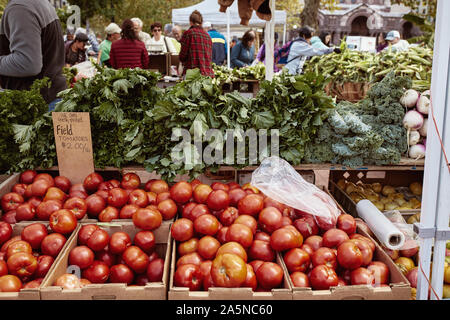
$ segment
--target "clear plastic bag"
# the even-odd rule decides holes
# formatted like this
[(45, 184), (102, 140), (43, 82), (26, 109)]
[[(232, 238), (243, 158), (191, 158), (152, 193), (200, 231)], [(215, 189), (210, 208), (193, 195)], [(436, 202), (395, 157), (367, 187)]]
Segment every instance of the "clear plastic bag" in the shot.
[(75, 65), (72, 67), (77, 69), (77, 75), (75, 76), (75, 80), (77, 81), (83, 78), (90, 78), (94, 77), (97, 71), (95, 67), (92, 63), (93, 62), (89, 61), (89, 60)]
[(266, 195), (275, 200), (298, 210), (315, 216), (318, 223), (322, 222), (322, 225), (335, 226), (338, 218), (341, 212), (334, 201), (328, 194), (312, 184), (303, 179), (301, 175), (286, 161), (276, 156), (272, 156), (263, 160), (260, 165), (252, 174), (251, 185), (257, 188)]
[(405, 237), (405, 241), (403, 245), (400, 250), (405, 250), (414, 248), (419, 247), (418, 235), (414, 230), (413, 225), (406, 222), (401, 213), (397, 210), (390, 211), (386, 211), (382, 213), (403, 233)]

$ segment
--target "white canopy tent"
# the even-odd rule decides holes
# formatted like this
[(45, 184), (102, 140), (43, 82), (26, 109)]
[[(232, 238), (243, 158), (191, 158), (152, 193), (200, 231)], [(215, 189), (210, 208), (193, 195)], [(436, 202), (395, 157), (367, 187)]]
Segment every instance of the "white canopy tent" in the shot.
[[(226, 13), (219, 12), (220, 8), (217, 0), (205, 0), (197, 4), (189, 7), (172, 10), (172, 23), (185, 27), (189, 27), (189, 16), (194, 10), (198, 10), (203, 15), (203, 21), (210, 21), (215, 27), (226, 26), (227, 30), (227, 40), (230, 41), (230, 28), (242, 28), (241, 21), (238, 10), (238, 0), (234, 1), (232, 5), (227, 9)], [(266, 41), (267, 39), (268, 33), (272, 33), (271, 38), (273, 43), (273, 34), (275, 25), (284, 25), (283, 40), (283, 45), (286, 38), (286, 12), (281, 10), (274, 10), (274, 5), (270, 7), (275, 14), (272, 14), (272, 20), (269, 22), (261, 19), (253, 12), (252, 17), (249, 22), (248, 27), (266, 27)], [(230, 58), (229, 45), (227, 54), (229, 67)], [(271, 27), (267, 29), (270, 23)]]

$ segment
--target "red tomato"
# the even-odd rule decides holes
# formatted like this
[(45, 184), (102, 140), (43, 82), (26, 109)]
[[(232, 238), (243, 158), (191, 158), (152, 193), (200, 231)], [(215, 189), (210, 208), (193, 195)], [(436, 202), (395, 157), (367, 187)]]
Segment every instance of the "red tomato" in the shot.
[(170, 199), (171, 199), (170, 192), (163, 192), (159, 194), (157, 194), (156, 201), (156, 205), (165, 200)]
[(105, 263), (110, 267), (116, 264), (117, 256), (113, 254), (107, 249), (105, 248), (104, 250), (96, 252), (95, 255), (95, 260), (101, 261)]
[(318, 248), (322, 247), (322, 241), (323, 241), (322, 237), (317, 235), (313, 235), (305, 239), (304, 244), (305, 244), (309, 245), (315, 252)]
[(400, 255), (404, 257), (412, 257), (417, 254), (418, 250), (419, 252), (419, 247), (417, 241), (413, 239), (410, 239), (405, 241), (404, 245), (400, 251)]
[(233, 223), (235, 224), (230, 225), (228, 229), (226, 237), (227, 241), (232, 241), (240, 243), (244, 248), (248, 248), (252, 245), (253, 241), (253, 235), (252, 231), (248, 226), (241, 224)]
[(87, 268), (93, 263), (95, 259), (95, 255), (93, 251), (88, 247), (83, 245), (84, 246), (79, 246), (75, 247), (70, 251), (69, 256), (69, 260), (68, 260), (70, 265), (77, 265), (81, 269), (85, 269)]
[(309, 254), (305, 251), (299, 248), (293, 248), (285, 253), (283, 258), (289, 273), (300, 272), (306, 272), (309, 268), (311, 262), (311, 258)]
[(111, 253), (116, 254), (122, 254), (126, 249), (128, 247), (131, 245), (131, 239), (129, 235), (127, 233), (123, 232), (116, 232), (111, 235), (109, 243), (109, 249)]
[(54, 186), (54, 180), (52, 176), (50, 174), (46, 173), (38, 173), (35, 177), (33, 181), (34, 182), (35, 182), (42, 179), (47, 181), (52, 185), (50, 186)]
[(295, 220), (294, 220), (293, 224), (299, 231), (305, 239), (313, 235), (317, 235), (319, 233), (319, 229), (313, 217), (309, 215), (307, 215)]
[(6, 262), (2, 260), (0, 260), (0, 277), (1, 277), (8, 274), (8, 267)]
[(70, 290), (74, 289), (81, 288), (80, 280), (79, 279), (76, 275), (72, 274), (67, 274), (67, 273), (58, 277), (53, 285), (62, 287), (64, 289), (70, 289)]
[(15, 224), (17, 222), (15, 217), (16, 215), (16, 210), (12, 210), (7, 212), (1, 216), (1, 221), (10, 224)]
[(104, 230), (99, 228), (99, 229), (93, 231), (87, 241), (86, 244), (89, 248), (96, 252), (105, 249), (105, 248), (109, 243), (109, 234)]
[(49, 222), (50, 228), (55, 232), (63, 234), (69, 234), (74, 231), (77, 225), (77, 219), (74, 214), (70, 211), (66, 209), (60, 209), (50, 215)]
[(276, 254), (274, 250), (271, 247), (269, 242), (261, 240), (254, 240), (248, 250), (248, 255), (250, 260), (259, 260), (266, 261), (270, 262), (275, 260)]
[(230, 187), (228, 185), (221, 182), (213, 182), (211, 185), (212, 190), (222, 190), (228, 193), (230, 189)]
[(281, 267), (277, 264), (273, 262), (265, 262), (257, 269), (256, 273), (256, 278), (259, 285), (263, 288), (267, 290), (278, 287), (282, 284), (284, 273)]
[(20, 252), (14, 254), (8, 258), (7, 263), (8, 269), (10, 274), (15, 275), (22, 279), (26, 277), (31, 277), (36, 270), (38, 266), (37, 259), (30, 253), (24, 252)]
[(156, 205), (157, 203), (157, 194), (153, 192), (147, 192), (148, 204), (151, 205)]
[(169, 220), (174, 218), (178, 210), (176, 203), (171, 199), (168, 199), (161, 202), (157, 205), (157, 207), (161, 214), (163, 218), (163, 220)]
[(209, 185), (203, 184), (198, 184), (193, 191), (193, 197), (195, 201), (196, 202), (200, 204), (205, 204), (209, 195), (213, 190)]
[(83, 182), (83, 186), (88, 193), (93, 193), (97, 191), (98, 189), (100, 184), (104, 181), (102, 176), (99, 173), (93, 172), (86, 177)]
[(236, 224), (242, 224), (247, 226), (251, 229), (253, 234), (256, 234), (258, 224), (255, 218), (251, 216), (247, 215), (239, 215), (235, 220), (233, 223)]
[(219, 221), (225, 226), (230, 226), (235, 220), (239, 215), (239, 213), (237, 209), (233, 207), (229, 207), (227, 208), (219, 214)]
[(15, 254), (20, 253), (27, 253), (32, 254), (32, 249), (31, 245), (27, 242), (22, 240), (12, 242), (7, 248), (5, 256), (7, 260)]
[(122, 219), (132, 219), (133, 214), (140, 208), (138, 205), (134, 204), (128, 204), (121, 208), (121, 209), (119, 213), (119, 218)]
[(226, 243), (227, 241), (226, 235), (228, 231), (229, 226), (225, 226), (221, 228), (220, 228), (216, 235), (215, 236), (219, 241), (222, 244)]
[(374, 252), (375, 248), (375, 243), (370, 239), (360, 234), (355, 233), (350, 236), (350, 239), (357, 239), (367, 241), (370, 247), (372, 252)]
[(156, 209), (141, 208), (135, 212), (132, 217), (133, 222), (136, 227), (144, 230), (148, 230), (151, 231), (157, 228), (161, 225), (162, 221), (162, 216), (160, 212)]
[(90, 266), (82, 271), (82, 277), (87, 279), (88, 280), (92, 283), (105, 283), (108, 279), (110, 274), (110, 270), (107, 264), (101, 261), (99, 261), (95, 260)]
[(211, 214), (209, 208), (204, 204), (198, 204), (190, 210), (188, 217), (190, 220), (194, 221), (199, 217), (202, 215)]
[(16, 241), (17, 241), (21, 240), (21, 236), (19, 235), (11, 238), (4, 243), (0, 249), (0, 253), (1, 252), (6, 254), (8, 248), (10, 244)]
[(256, 273), (256, 272), (260, 266), (265, 262), (261, 260), (254, 260), (249, 263), (252, 267), (255, 273)]
[(127, 265), (123, 264), (119, 264), (115, 265), (110, 268), (110, 272), (109, 281), (112, 283), (125, 283), (129, 285), (133, 282), (134, 278), (134, 274), (133, 272)]
[(217, 211), (219, 210), (226, 209), (229, 205), (230, 199), (229, 201), (229, 196), (227, 192), (223, 190), (213, 190), (208, 196), (206, 203), (209, 209)]
[(22, 287), (22, 283), (20, 279), (16, 276), (12, 275), (5, 275), (1, 277), (0, 278), (0, 292), (19, 292)]
[(22, 289), (32, 289), (39, 288), (43, 280), (43, 278), (39, 278), (28, 282), (24, 284), (23, 285)]
[(57, 187), (65, 193), (68, 193), (70, 189), (71, 185), (71, 184), (70, 180), (66, 177), (62, 176), (56, 176), (54, 179), (55, 186)]
[(203, 261), (203, 259), (197, 252), (193, 252), (182, 256), (177, 260), (176, 265), (177, 268), (182, 265), (187, 264), (194, 264), (200, 266), (200, 265)]
[(262, 231), (266, 232), (270, 234), (281, 227), (282, 225), (282, 218), (283, 218), (282, 214), (277, 208), (273, 207), (265, 207), (259, 214), (258, 222), (262, 230)]
[(235, 188), (229, 191), (229, 201), (230, 199), (229, 205), (233, 207), (238, 207), (238, 202), (248, 194), (241, 188), (239, 187), (237, 188)]
[(11, 226), (9, 223), (1, 221), (0, 224), (0, 245), (1, 245), (10, 239), (13, 231)]
[(194, 202), (190, 202), (188, 203), (183, 205), (181, 212), (182, 216), (182, 218), (186, 218), (192, 220), (194, 220), (191, 217), (191, 213), (194, 207), (195, 207), (198, 205)]
[(138, 275), (135, 279), (135, 284), (139, 286), (144, 286), (149, 282), (148, 278), (146, 274), (142, 274)]
[(109, 222), (116, 219), (119, 219), (119, 210), (116, 208), (111, 206), (107, 206), (106, 208), (102, 210), (98, 216), (98, 220), (102, 222)]
[(199, 239), (196, 238), (192, 238), (188, 240), (180, 243), (178, 245), (177, 251), (180, 257), (187, 254), (192, 253), (197, 251), (199, 242)]
[(203, 290), (208, 291), (208, 290), (210, 287), (214, 287), (214, 283), (212, 279), (211, 273), (212, 261), (210, 260), (206, 260), (208, 261), (203, 261), (200, 266), (200, 269), (201, 275), (203, 279), (202, 286), (203, 284)]
[(39, 180), (35, 180), (31, 185), (31, 192), (32, 196), (40, 197), (44, 197), (47, 191), (50, 187), (52, 187), (51, 183), (47, 180), (45, 179), (41, 179)]
[(92, 194), (86, 198), (87, 212), (91, 217), (97, 217), (100, 213), (106, 206), (106, 204), (105, 199), (100, 196), (97, 194)]
[(11, 192), (16, 193), (22, 196), (23, 197), (25, 197), (25, 192), (28, 185), (27, 184), (19, 183), (17, 184), (16, 184), (12, 187)]
[(297, 234), (291, 229), (287, 226), (282, 228), (281, 228), (274, 231), (271, 236), (270, 243), (271, 247), (276, 251), (285, 251), (293, 248), (297, 248), (301, 246), (303, 242), (303, 238), (297, 230)]
[(34, 275), (37, 278), (44, 278), (47, 274), (53, 264), (55, 260), (52, 256), (46, 255), (40, 255), (37, 259), (37, 261), (38, 265)]
[(347, 240), (349, 240), (347, 233), (339, 229), (334, 228), (326, 231), (322, 236), (322, 245), (329, 248), (336, 248), (342, 243)]
[(38, 197), (37, 197), (32, 196), (32, 197), (28, 199), (27, 203), (31, 204), (30, 205), (36, 209), (37, 209), (37, 208), (42, 202), (42, 198)]
[(78, 233), (78, 244), (81, 245), (87, 245), (87, 243), (93, 232), (99, 229), (100, 229), (100, 227), (96, 225), (92, 224), (87, 224), (89, 225), (83, 225), (80, 229)]
[(67, 199), (67, 195), (60, 189), (56, 187), (49, 187), (44, 197), (43, 201), (52, 200), (59, 200), (63, 202)]
[(139, 231), (134, 237), (133, 241), (134, 245), (135, 245), (142, 249), (146, 254), (150, 254), (154, 251), (155, 247), (155, 239), (154, 235), (152, 231)]
[(345, 232), (349, 235), (354, 234), (356, 231), (356, 222), (354, 218), (351, 215), (347, 214), (340, 214), (337, 220), (337, 228), (344, 231)]
[(1, 200), (2, 210), (5, 212), (13, 210), (16, 210), (20, 204), (24, 203), (24, 199), (20, 194), (13, 192), (4, 195)]
[(130, 246), (122, 253), (122, 258), (128, 267), (129, 266), (135, 273), (139, 274), (145, 272), (148, 266), (149, 262), (149, 258), (147, 254), (138, 247), (136, 246)]
[(194, 220), (194, 230), (198, 233), (203, 235), (207, 235), (214, 236), (217, 232), (219, 229), (219, 222), (216, 217), (210, 214), (205, 214), (200, 216)]
[(156, 180), (150, 183), (150, 181), (146, 183), (145, 190), (148, 191), (153, 192), (157, 194), (157, 195), (164, 192), (168, 192), (169, 190), (169, 188), (168, 183), (162, 180)]
[(18, 206), (16, 210), (16, 219), (18, 222), (23, 221), (29, 221), (34, 219), (35, 215), (35, 208), (29, 203), (23, 203)]
[(176, 269), (174, 277), (174, 285), (180, 287), (188, 287), (190, 291), (198, 291), (202, 287), (202, 283), (203, 279), (199, 266), (191, 264), (183, 265)]
[(134, 204), (140, 207), (145, 207), (150, 204), (149, 201), (149, 197), (146, 191), (142, 189), (135, 189), (129, 194), (128, 203), (129, 204)]
[(42, 240), (41, 245), (41, 251), (44, 255), (48, 255), (54, 257), (52, 258), (56, 258), (59, 253), (67, 240), (62, 234), (57, 233), (53, 233), (48, 235)]
[(374, 276), (376, 285), (385, 284), (389, 284), (389, 276), (390, 274), (388, 266), (384, 263), (380, 261), (373, 261), (367, 266), (367, 270), (369, 270)]
[(372, 260), (373, 256), (373, 252), (370, 247), (370, 245), (368, 242), (361, 239), (351, 239), (350, 241), (356, 242), (355, 243), (359, 249), (362, 255), (362, 266), (367, 266)]
[(311, 261), (314, 267), (318, 266), (319, 265), (325, 265), (331, 268), (336, 269), (337, 265), (337, 258), (335, 253), (332, 249), (325, 247), (321, 247), (315, 251), (311, 257)]
[(187, 202), (191, 199), (193, 192), (192, 185), (185, 181), (181, 181), (179, 182), (178, 182), (170, 188), (170, 196), (173, 200), (179, 204), (182, 204)]
[(252, 266), (249, 264), (247, 264), (247, 272), (246, 279), (242, 285), (240, 286), (243, 287), (250, 287), (254, 291), (256, 290), (258, 285), (256, 275), (254, 271)]
[(141, 183), (141, 181), (139, 177), (136, 173), (133, 173), (129, 172), (131, 173), (126, 173), (122, 178), (121, 184), (122, 188), (126, 189), (130, 189), (133, 190), (138, 189)]
[(367, 284), (370, 285), (374, 285), (375, 283), (375, 277), (373, 273), (367, 269), (362, 267), (361, 267), (351, 271), (350, 276), (352, 286), (353, 285), (363, 285)]
[(194, 234), (194, 224), (191, 220), (184, 218), (182, 218), (177, 220), (172, 224), (171, 229), (171, 234), (174, 239), (181, 242), (186, 241), (192, 238)]
[(245, 261), (239, 256), (235, 254), (228, 253), (224, 253), (219, 255), (213, 260), (211, 270), (211, 274), (214, 285), (220, 287), (236, 288), (241, 286), (245, 281), (247, 277), (247, 266)]
[(47, 200), (49, 201), (44, 201), (39, 204), (36, 208), (36, 215), (39, 220), (48, 221), (52, 213), (62, 209), (63, 205), (61, 201), (57, 200)]
[(216, 257), (223, 254), (228, 253), (237, 255), (242, 258), (246, 263), (247, 261), (247, 254), (246, 250), (242, 247), (242, 245), (236, 242), (228, 242), (219, 247), (219, 248), (216, 253)]
[(113, 207), (120, 208), (127, 204), (128, 200), (128, 194), (126, 190), (121, 188), (114, 188), (110, 190), (109, 189), (109, 193), (107, 201), (108, 205)]
[(363, 261), (363, 257), (360, 250), (354, 241), (345, 241), (337, 248), (337, 257), (339, 265), (347, 269), (354, 269), (358, 268), (362, 265)]
[(213, 259), (215, 256), (217, 251), (221, 245), (219, 241), (215, 238), (207, 235), (207, 236), (202, 237), (198, 242), (197, 249), (198, 254), (204, 259), (209, 260)]
[(37, 172), (34, 170), (26, 170), (20, 174), (19, 179), (20, 183), (29, 184), (31, 184), (36, 176), (37, 176)]
[(28, 242), (34, 250), (40, 249), (42, 240), (48, 235), (47, 228), (44, 224), (40, 223), (32, 223), (24, 228), (21, 233), (21, 237), (24, 241)]
[(296, 271), (298, 272), (293, 272), (290, 276), (291, 279), (294, 287), (310, 287), (308, 276), (305, 273)]
[(328, 290), (330, 287), (338, 285), (338, 277), (334, 269), (329, 267), (325, 265), (318, 265), (312, 269), (309, 275), (309, 280), (311, 285), (313, 289), (320, 290)]
[(164, 269), (164, 260), (160, 258), (157, 258), (150, 262), (147, 269), (147, 275), (149, 282), (161, 282), (163, 277)]
[(281, 213), (286, 209), (286, 205), (275, 200), (269, 197), (266, 197), (264, 200), (264, 208), (273, 207), (277, 209)]
[(247, 215), (256, 216), (264, 207), (264, 201), (263, 197), (257, 194), (248, 194), (238, 202), (238, 208), (240, 215)]
[(72, 212), (78, 220), (80, 220), (86, 215), (87, 211), (87, 204), (85, 200), (77, 197), (72, 197), (74, 198), (69, 198), (64, 204), (63, 208), (68, 210)]

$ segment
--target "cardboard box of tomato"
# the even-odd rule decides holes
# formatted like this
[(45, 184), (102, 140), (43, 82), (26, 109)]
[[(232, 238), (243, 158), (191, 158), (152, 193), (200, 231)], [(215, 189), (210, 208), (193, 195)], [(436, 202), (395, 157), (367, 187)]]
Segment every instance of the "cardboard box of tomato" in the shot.
[(352, 299), (375, 300), (409, 300), (411, 296), (411, 288), (406, 278), (395, 265), (393, 261), (371, 237), (367, 225), (345, 213), (341, 206), (337, 204), (342, 213), (338, 218), (335, 226), (323, 229), (316, 224), (315, 219), (307, 214), (293, 222), (302, 234), (304, 240), (301, 246), (282, 252), (282, 263), (290, 273), (289, 282), (293, 289), (293, 300), (344, 300)]
[(121, 222), (99, 223), (83, 223), (62, 254), (55, 262), (55, 266), (48, 278), (42, 283), (41, 300), (91, 300), (95, 299), (130, 300), (163, 300), (167, 299), (171, 246), (166, 234), (138, 229), (132, 222), (122, 221)]
[(79, 225), (75, 227), (75, 230), (64, 234), (56, 232), (49, 226), (49, 222), (23, 222), (12, 225), (2, 221), (0, 227), (0, 300), (40, 300), (40, 288), (43, 282), (49, 275), (51, 270), (54, 266), (55, 262), (75, 233)]

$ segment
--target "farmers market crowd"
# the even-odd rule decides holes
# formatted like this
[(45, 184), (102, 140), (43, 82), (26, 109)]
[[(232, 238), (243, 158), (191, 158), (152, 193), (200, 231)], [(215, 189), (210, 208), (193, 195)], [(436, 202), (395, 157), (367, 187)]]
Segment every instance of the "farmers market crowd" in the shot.
[[(51, 87), (43, 92), (44, 99), (52, 106), (57, 102), (56, 95), (65, 88), (66, 82), (62, 72), (63, 67), (70, 67), (94, 59), (98, 64), (114, 68), (138, 68), (148, 69), (152, 53), (168, 53), (179, 56), (180, 62), (176, 71), (179, 76), (184, 76), (188, 69), (198, 68), (203, 75), (214, 77), (213, 63), (220, 66), (227, 64), (227, 40), (209, 21), (204, 21), (200, 11), (193, 11), (189, 18), (190, 28), (183, 32), (180, 26), (167, 24), (163, 27), (160, 22), (153, 22), (150, 27), (151, 35), (144, 31), (142, 20), (136, 17), (124, 20), (121, 25), (112, 23), (105, 27), (105, 38), (102, 42), (94, 33), (82, 28), (73, 29), (68, 28), (63, 39), (61, 35), (63, 31), (55, 10), (48, 1), (34, 1), (12, 0), (5, 9), (0, 28), (0, 87), (4, 89), (28, 89), (36, 78), (50, 77)], [(328, 54), (333, 52), (340, 53), (340, 49), (331, 43), (331, 35), (323, 32), (317, 34), (310, 27), (301, 27), (298, 32), (298, 37), (282, 46), (278, 46), (278, 34), (275, 32), (274, 71), (278, 72), (285, 67), (290, 74), (300, 74), (307, 59), (312, 56)], [(229, 45), (231, 49), (230, 64), (233, 69), (266, 62), (264, 42), (259, 49), (255, 48), (257, 35), (255, 31), (251, 29), (246, 31), (240, 40), (233, 38)], [(400, 51), (407, 50), (409, 46), (408, 42), (400, 39), (399, 31), (392, 30), (386, 34), (379, 34), (377, 52), (390, 49)], [(38, 25), (32, 22), (38, 17)]]

